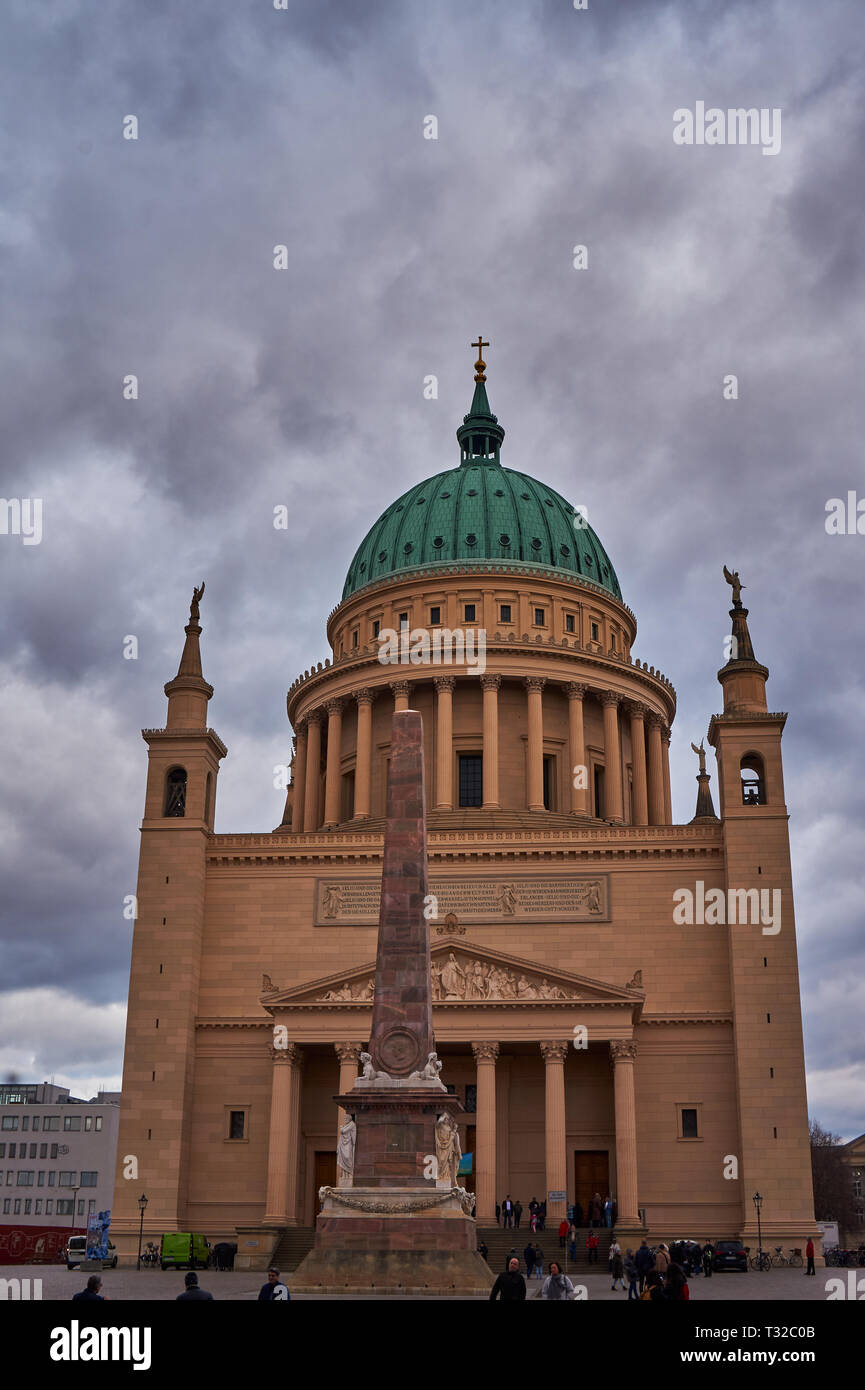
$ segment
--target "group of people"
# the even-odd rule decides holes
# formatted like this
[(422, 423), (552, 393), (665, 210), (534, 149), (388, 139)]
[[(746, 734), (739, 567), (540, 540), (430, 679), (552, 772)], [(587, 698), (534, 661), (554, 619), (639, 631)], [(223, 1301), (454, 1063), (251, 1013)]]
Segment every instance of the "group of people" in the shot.
[[(513, 1201), (507, 1193), (500, 1203), (495, 1203), (496, 1223), (502, 1225), (503, 1229), (519, 1229), (524, 1209), (519, 1200)], [(529, 1221), (530, 1229), (534, 1233), (545, 1229), (547, 1206), (546, 1200), (539, 1202), (534, 1196), (529, 1203)]]
[[(258, 1295), (258, 1301), (290, 1301), (290, 1292), (280, 1276), (280, 1271), (272, 1266), (267, 1273), (267, 1281), (262, 1287)], [(197, 1273), (191, 1270), (186, 1273), (184, 1282), (185, 1286), (184, 1292), (177, 1295), (176, 1301), (213, 1301), (213, 1294), (200, 1287)], [(96, 1273), (89, 1277), (85, 1289), (72, 1296), (72, 1301), (109, 1301), (108, 1295), (102, 1292), (103, 1282), (100, 1274)]]
[[(526, 1280), (520, 1271), (519, 1260), (514, 1252), (508, 1258), (505, 1272), (498, 1276), (489, 1295), (490, 1301), (521, 1301), (527, 1298)], [(558, 1261), (551, 1260), (549, 1274), (543, 1283), (537, 1295), (541, 1299), (554, 1301), (571, 1299), (575, 1292), (574, 1285), (564, 1272)], [(542, 1252), (534, 1248), (534, 1259), (540, 1258), (541, 1264), (534, 1266), (536, 1277), (542, 1277)], [(525, 1251), (524, 1255), (528, 1267), (529, 1257)]]

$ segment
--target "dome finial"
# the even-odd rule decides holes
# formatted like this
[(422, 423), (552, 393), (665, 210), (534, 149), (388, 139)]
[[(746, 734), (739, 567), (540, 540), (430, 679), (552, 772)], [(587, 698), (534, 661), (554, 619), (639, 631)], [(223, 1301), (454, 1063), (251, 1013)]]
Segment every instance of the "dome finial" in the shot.
[(477, 342), (473, 342), (470, 346), (478, 348), (478, 358), (475, 364), (475, 370), (476, 374), (474, 379), (476, 383), (482, 383), (486, 382), (485, 371), (486, 364), (482, 356), (483, 347), (487, 347), (491, 344), (483, 340), (480, 334)]

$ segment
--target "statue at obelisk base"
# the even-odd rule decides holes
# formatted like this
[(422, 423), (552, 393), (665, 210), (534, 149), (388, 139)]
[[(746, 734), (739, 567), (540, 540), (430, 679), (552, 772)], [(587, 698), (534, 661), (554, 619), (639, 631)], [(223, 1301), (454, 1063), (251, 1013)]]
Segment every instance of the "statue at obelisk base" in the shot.
[(494, 1278), (478, 1251), (473, 1197), (456, 1182), (461, 1154), (456, 1117), (464, 1106), (443, 1084), (433, 1031), (428, 920), (423, 913), (428, 894), (422, 719), (416, 710), (394, 713), (389, 772), (378, 943), (370, 1041), (361, 1058), (362, 1072), (351, 1089), (333, 1098), (346, 1113), (338, 1150), (338, 1186), (321, 1188), (314, 1247), (288, 1281), (293, 1290), (321, 1293), (487, 1295)]

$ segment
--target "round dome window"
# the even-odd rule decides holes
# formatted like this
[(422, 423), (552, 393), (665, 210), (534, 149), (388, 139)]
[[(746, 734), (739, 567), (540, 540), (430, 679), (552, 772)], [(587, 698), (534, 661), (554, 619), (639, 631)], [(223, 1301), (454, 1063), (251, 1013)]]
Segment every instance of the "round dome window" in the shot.
[(477, 536), (473, 533), (469, 533), (465, 538), (467, 546), (474, 547), (477, 543)]
[(499, 538), (499, 542), (501, 546), (506, 547), (510, 546), (510, 538), (507, 534), (502, 534)]
[(436, 536), (433, 540), (432, 544), (434, 549), (439, 549), (443, 547), (444, 543), (444, 538), (440, 536)]
[(531, 545), (534, 550), (540, 550), (542, 546), (542, 541), (538, 537), (533, 537), (531, 541)]

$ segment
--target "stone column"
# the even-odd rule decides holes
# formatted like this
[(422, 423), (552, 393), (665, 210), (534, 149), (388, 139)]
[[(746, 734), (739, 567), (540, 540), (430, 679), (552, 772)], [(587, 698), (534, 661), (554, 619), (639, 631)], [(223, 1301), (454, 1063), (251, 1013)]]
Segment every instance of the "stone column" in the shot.
[(304, 825), (304, 831), (316, 831), (319, 827), (319, 804), (321, 745), (321, 712), (316, 710), (308, 716), (308, 723)]
[(333, 699), (328, 701), (326, 707), (328, 715), (328, 739), (326, 769), (325, 800), (325, 828), (333, 828), (338, 824), (340, 819), (342, 720), (343, 699)]
[(390, 687), (393, 693), (395, 702), (394, 707), (395, 712), (402, 711), (409, 708), (409, 701), (410, 683), (407, 681), (395, 681), (390, 683)]
[(639, 1222), (634, 1065), (637, 1044), (631, 1040), (610, 1042), (610, 1055), (614, 1070), (614, 1094), (616, 1135), (617, 1199), (617, 1224), (637, 1226)]
[[(365, 1044), (358, 1042), (343, 1042), (334, 1044), (334, 1049), (340, 1063), (338, 1093), (343, 1095), (352, 1088), (359, 1074), (359, 1058)], [(337, 1134), (337, 1143), (340, 1129), (346, 1118), (346, 1112), (343, 1107), (338, 1107)]]
[(528, 771), (527, 802), (529, 811), (541, 811), (545, 810), (543, 795), (543, 717), (542, 694), (546, 678), (526, 677), (525, 682), (528, 694)]
[[(584, 683), (569, 682), (565, 687), (568, 698), (569, 724), (569, 773), (571, 786), (570, 801), (570, 811), (572, 815), (585, 816), (589, 814), (588, 769), (585, 756), (584, 713), (583, 701), (588, 687)], [(579, 769), (580, 782), (585, 781), (587, 786), (574, 786), (578, 776), (575, 769)]]
[(452, 700), (455, 683), (455, 678), (451, 676), (434, 677), (434, 685), (437, 693), (436, 720), (436, 809), (453, 809), (453, 756), (452, 733)]
[(669, 825), (673, 824), (671, 797), (671, 787), (669, 757), (671, 734), (669, 728), (662, 728), (662, 761), (664, 790), (665, 824)]
[(664, 784), (663, 780), (661, 735), (662, 721), (659, 715), (653, 712), (649, 716), (648, 741), (648, 802), (649, 824), (659, 825), (664, 823)]
[(605, 747), (605, 781), (606, 819), (614, 823), (622, 823), (624, 819), (622, 787), (622, 766), (618, 719), (618, 708), (620, 697), (615, 691), (605, 691), (600, 695), (603, 708)]
[(307, 725), (305, 720), (299, 722), (297, 728), (297, 742), (294, 775), (294, 787), (292, 821), (292, 831), (297, 832), (302, 832), (304, 828), (304, 808), (306, 788), (307, 742)]
[(548, 1193), (555, 1190), (567, 1191), (567, 1177), (564, 1062), (568, 1054), (569, 1041), (540, 1042), (540, 1048), (545, 1064), (545, 1125), (547, 1221), (549, 1230), (555, 1230), (566, 1212), (566, 1201), (550, 1202)]
[(371, 811), (372, 723), (372, 706), (374, 698), (374, 692), (366, 687), (353, 692), (357, 705), (357, 731), (354, 806), (354, 820), (369, 818)]
[(302, 1073), (302, 1054), (297, 1044), (290, 1042), (283, 1048), (272, 1048), (270, 1053), (273, 1065), (266, 1194), (266, 1210), (263, 1222), (268, 1225), (298, 1225), (297, 1209)]
[(640, 826), (648, 825), (648, 809), (645, 733), (644, 722), (646, 707), (638, 702), (631, 702), (629, 706), (633, 777), (633, 824)]
[(498, 712), (498, 692), (502, 678), (498, 675), (485, 674), (480, 677), (483, 694), (483, 800), (482, 809), (500, 809), (499, 794)]
[(499, 1050), (498, 1042), (472, 1042), (472, 1049), (477, 1065), (476, 1160), (476, 1221), (492, 1225), (495, 1220), (496, 1186), (496, 1062)]

